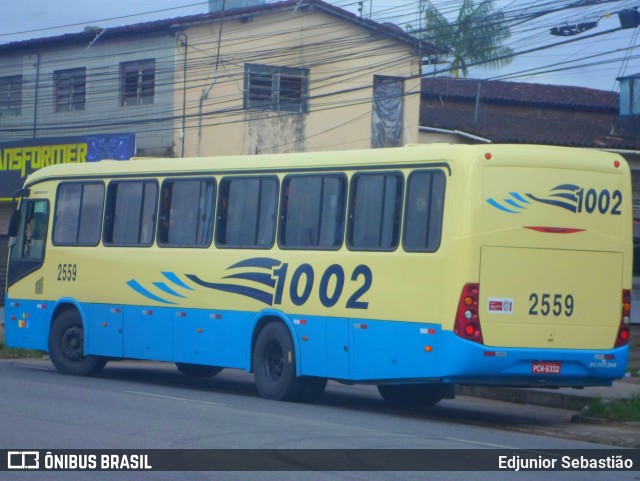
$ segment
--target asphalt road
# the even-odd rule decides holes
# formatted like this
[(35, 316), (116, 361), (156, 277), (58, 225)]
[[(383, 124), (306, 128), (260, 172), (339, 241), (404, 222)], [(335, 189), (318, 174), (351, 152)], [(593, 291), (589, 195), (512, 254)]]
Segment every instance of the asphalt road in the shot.
[[(607, 437), (595, 438), (581, 426), (569, 423), (572, 412), (463, 397), (444, 401), (434, 408), (400, 410), (387, 407), (372, 386), (347, 386), (331, 382), (319, 403), (310, 405), (266, 401), (258, 397), (251, 375), (238, 371), (225, 371), (210, 380), (191, 380), (179, 374), (173, 365), (164, 363), (112, 362), (97, 376), (89, 379), (57, 374), (47, 360), (9, 360), (0, 362), (0, 449), (136, 449), (231, 448), (282, 449), (297, 448), (370, 449), (374, 448), (433, 449), (517, 448), (530, 450), (545, 449), (579, 449), (612, 447)], [(237, 473), (203, 472), (181, 473), (161, 472), (128, 474), (124, 473), (0, 472), (0, 479), (28, 480), (113, 479), (276, 479), (280, 480), (319, 479), (369, 480), (374, 479), (457, 479), (474, 480), (517, 479), (541, 479), (542, 473), (531, 472), (397, 473), (380, 472), (318, 473)], [(590, 480), (640, 479), (640, 473), (577, 472), (553, 473), (552, 479)], [(611, 439), (622, 434), (613, 430)], [(600, 440), (606, 444), (586, 443)]]

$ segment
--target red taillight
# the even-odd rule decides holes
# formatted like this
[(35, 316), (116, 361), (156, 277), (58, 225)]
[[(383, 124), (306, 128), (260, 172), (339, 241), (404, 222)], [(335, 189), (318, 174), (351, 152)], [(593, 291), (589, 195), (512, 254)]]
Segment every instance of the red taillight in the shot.
[(454, 327), (454, 332), (460, 337), (477, 343), (483, 344), (483, 340), (478, 312), (479, 292), (479, 284), (468, 284), (463, 287), (460, 297)]
[(629, 339), (630, 335), (629, 329), (621, 329), (619, 335), (619, 340), (623, 342), (623, 343), (627, 343)]
[(622, 297), (621, 320), (614, 347), (621, 347), (628, 344), (630, 335), (630, 323), (631, 301), (631, 291), (625, 288), (622, 292)]

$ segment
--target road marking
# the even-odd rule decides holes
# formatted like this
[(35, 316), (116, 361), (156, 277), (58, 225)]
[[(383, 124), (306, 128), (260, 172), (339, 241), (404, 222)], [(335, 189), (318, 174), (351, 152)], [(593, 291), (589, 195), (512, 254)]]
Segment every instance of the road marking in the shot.
[(479, 442), (465, 439), (461, 439), (457, 438), (448, 437), (444, 439), (446, 439), (464, 443), (466, 443), (478, 445), (505, 449), (513, 449), (513, 447), (512, 446), (508, 446), (502, 445), (483, 442)]
[(142, 392), (130, 391), (124, 391), (125, 393), (144, 396), (161, 398), (164, 399), (188, 402), (219, 406), (225, 407), (227, 405), (220, 403), (211, 402), (182, 398), (174, 397)]

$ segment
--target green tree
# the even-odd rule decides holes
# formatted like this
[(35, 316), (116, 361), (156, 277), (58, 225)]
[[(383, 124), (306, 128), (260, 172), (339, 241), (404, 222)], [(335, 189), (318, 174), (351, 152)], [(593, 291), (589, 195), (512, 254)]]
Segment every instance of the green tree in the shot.
[(435, 6), (429, 0), (424, 10), (426, 32), (424, 39), (438, 46), (448, 48), (450, 52), (451, 66), (455, 77), (468, 76), (468, 67), (474, 63), (484, 68), (497, 68), (509, 64), (513, 56), (513, 50), (503, 44), (511, 35), (510, 29), (505, 22), (504, 13), (495, 10), (492, 0), (486, 0), (477, 4), (472, 0), (463, 0), (457, 17), (454, 22), (449, 22)]

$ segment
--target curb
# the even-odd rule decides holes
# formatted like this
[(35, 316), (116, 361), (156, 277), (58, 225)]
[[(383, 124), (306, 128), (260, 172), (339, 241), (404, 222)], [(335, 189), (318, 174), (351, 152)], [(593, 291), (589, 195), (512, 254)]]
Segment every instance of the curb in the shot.
[(597, 418), (585, 415), (579, 413), (572, 416), (570, 421), (573, 423), (582, 424), (603, 425), (612, 423), (609, 420), (601, 418)]
[(455, 394), (516, 403), (571, 410), (580, 411), (590, 402), (596, 398), (568, 394), (552, 389), (528, 388), (491, 387), (473, 386), (465, 386), (457, 385)]

